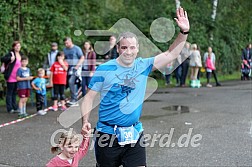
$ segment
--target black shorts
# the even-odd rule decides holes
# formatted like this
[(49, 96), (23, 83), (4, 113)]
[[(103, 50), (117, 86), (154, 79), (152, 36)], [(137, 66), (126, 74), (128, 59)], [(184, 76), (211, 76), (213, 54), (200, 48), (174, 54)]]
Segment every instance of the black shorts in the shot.
[(96, 167), (118, 167), (123, 164), (123, 167), (129, 167), (146, 166), (146, 151), (145, 147), (144, 136), (142, 132), (140, 136), (137, 143), (133, 144), (129, 144), (122, 146), (118, 144), (118, 141), (115, 135), (107, 134), (100, 132), (95, 131), (97, 134), (95, 144), (95, 150), (96, 160), (97, 162)]

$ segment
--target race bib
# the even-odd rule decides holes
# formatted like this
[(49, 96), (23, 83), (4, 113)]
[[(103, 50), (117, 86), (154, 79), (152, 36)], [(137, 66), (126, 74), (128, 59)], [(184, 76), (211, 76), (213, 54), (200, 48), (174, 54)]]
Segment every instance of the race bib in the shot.
[(119, 145), (124, 145), (133, 143), (137, 143), (138, 140), (140, 135), (139, 136), (139, 132), (137, 131), (133, 125), (129, 127), (116, 127), (115, 130), (116, 136), (118, 140)]

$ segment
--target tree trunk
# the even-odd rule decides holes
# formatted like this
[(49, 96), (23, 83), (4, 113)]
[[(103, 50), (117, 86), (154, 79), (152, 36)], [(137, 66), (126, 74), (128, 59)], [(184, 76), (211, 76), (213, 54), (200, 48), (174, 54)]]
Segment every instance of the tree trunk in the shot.
[[(212, 16), (211, 14), (212, 21), (213, 23), (211, 24), (214, 24), (216, 16), (218, 3), (218, 0), (213, 0), (213, 7)], [(213, 34), (213, 31), (211, 31), (210, 34), (210, 39), (212, 42), (214, 38)]]
[(176, 9), (178, 9), (180, 6), (180, 0), (175, 0), (176, 5)]
[(213, 0), (213, 7), (212, 16), (211, 14), (212, 21), (215, 21), (217, 8), (218, 4), (218, 0)]

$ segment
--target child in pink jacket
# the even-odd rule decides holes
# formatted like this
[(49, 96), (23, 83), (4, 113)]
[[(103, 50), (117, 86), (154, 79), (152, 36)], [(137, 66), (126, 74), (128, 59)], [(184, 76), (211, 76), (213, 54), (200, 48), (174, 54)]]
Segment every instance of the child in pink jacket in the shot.
[(47, 163), (46, 167), (78, 167), (78, 164), (80, 160), (84, 158), (84, 157), (87, 153), (89, 144), (89, 138), (83, 136), (83, 140), (81, 141), (82, 136), (81, 136), (77, 134), (73, 131), (66, 131), (66, 132), (62, 134), (60, 138), (57, 146), (51, 148), (51, 152), (54, 153), (58, 151), (60, 148), (61, 152)]

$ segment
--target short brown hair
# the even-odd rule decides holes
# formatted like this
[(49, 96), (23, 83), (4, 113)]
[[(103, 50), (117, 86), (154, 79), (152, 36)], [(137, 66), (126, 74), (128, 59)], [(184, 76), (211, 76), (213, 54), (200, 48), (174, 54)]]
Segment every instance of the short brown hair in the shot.
[(68, 40), (72, 41), (73, 40), (69, 37), (65, 37), (63, 40), (63, 42), (67, 41)]
[(121, 33), (118, 38), (118, 46), (120, 46), (120, 41), (124, 38), (135, 38), (138, 45), (138, 39), (136, 35), (134, 33), (130, 32), (123, 32), (125, 33)]
[(26, 56), (22, 56), (21, 59), (21, 61), (26, 60), (28, 60), (28, 57)]

